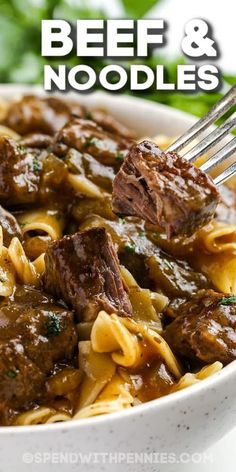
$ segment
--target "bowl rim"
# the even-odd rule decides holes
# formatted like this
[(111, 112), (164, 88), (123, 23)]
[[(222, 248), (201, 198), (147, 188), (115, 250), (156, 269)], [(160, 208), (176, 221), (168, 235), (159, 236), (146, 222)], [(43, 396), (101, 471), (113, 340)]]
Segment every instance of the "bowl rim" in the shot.
[(162, 408), (177, 406), (178, 407), (182, 404), (187, 397), (195, 398), (200, 393), (205, 395), (206, 391), (210, 391), (212, 388), (217, 389), (218, 385), (227, 382), (230, 377), (236, 377), (236, 360), (234, 360), (220, 371), (205, 379), (196, 384), (190, 386), (181, 390), (136, 406), (108, 414), (74, 420), (70, 420), (63, 422), (33, 425), (5, 426), (0, 426), (0, 437), (8, 434), (10, 435), (14, 434), (43, 433), (49, 431), (73, 429), (83, 428), (84, 429), (99, 425), (105, 422), (106, 424), (122, 421), (123, 419), (135, 416), (144, 416), (146, 412), (155, 410), (155, 414)]
[[(130, 417), (144, 415), (146, 411), (151, 411), (155, 409), (155, 413), (162, 408), (174, 406), (178, 406), (188, 397), (194, 398), (200, 393), (204, 394), (212, 388), (216, 388), (223, 383), (232, 377), (236, 377), (236, 359), (218, 372), (198, 383), (181, 390), (136, 406), (108, 414), (92, 417), (50, 424), (11, 426), (0, 426), (0, 437), (15, 434), (27, 434), (31, 433), (36, 434), (52, 431), (58, 431), (71, 430), (81, 428), (88, 428), (105, 423), (118, 422)], [(156, 112), (158, 109), (170, 114), (175, 119), (184, 119), (191, 124), (195, 122), (197, 118), (188, 113), (157, 102), (153, 102), (142, 98), (125, 95), (115, 95), (111, 93), (99, 92), (93, 92), (88, 96), (97, 99), (105, 99), (105, 101), (114, 100), (127, 105), (137, 103), (143, 108), (148, 107)], [(46, 93), (41, 86), (33, 85), (0, 84), (0, 98), (8, 98), (15, 94), (18, 96), (25, 93), (33, 93), (41, 95), (65, 96), (65, 94), (58, 92)], [(66, 97), (80, 100), (82, 96), (82, 102), (86, 102), (86, 97), (84, 100), (84, 95), (74, 92), (67, 92)]]

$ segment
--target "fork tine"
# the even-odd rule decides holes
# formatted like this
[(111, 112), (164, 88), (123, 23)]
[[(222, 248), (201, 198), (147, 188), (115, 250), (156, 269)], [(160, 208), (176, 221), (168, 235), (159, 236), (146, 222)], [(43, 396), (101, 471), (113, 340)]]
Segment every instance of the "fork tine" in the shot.
[(236, 149), (236, 136), (235, 138), (231, 140), (222, 148), (215, 154), (210, 158), (201, 166), (200, 167), (202, 171), (208, 172), (211, 170), (226, 159), (233, 154)]
[(217, 144), (223, 137), (227, 135), (230, 130), (236, 127), (236, 112), (232, 116), (219, 127), (214, 130), (199, 143), (195, 146), (190, 151), (182, 156), (187, 160), (193, 162), (202, 155)]
[(222, 173), (217, 177), (214, 180), (214, 184), (216, 185), (220, 185), (222, 184), (229, 179), (229, 178), (234, 176), (235, 174), (236, 176), (236, 162), (229, 167)]
[(166, 151), (170, 152), (171, 151), (180, 151), (184, 147), (192, 140), (195, 138), (211, 124), (223, 115), (236, 103), (236, 85), (234, 85), (213, 107), (205, 116), (198, 121), (185, 133), (172, 144)]

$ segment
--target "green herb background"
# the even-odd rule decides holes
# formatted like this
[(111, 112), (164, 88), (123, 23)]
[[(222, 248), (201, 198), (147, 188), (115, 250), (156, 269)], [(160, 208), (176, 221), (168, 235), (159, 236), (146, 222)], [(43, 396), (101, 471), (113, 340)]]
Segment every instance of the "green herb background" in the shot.
[[(48, 63), (55, 65), (59, 64), (61, 60), (51, 60), (40, 57), (41, 19), (62, 18), (73, 21), (78, 18), (107, 18), (102, 10), (94, 10), (91, 6), (89, 0), (79, 0), (72, 5), (69, 1), (65, 0), (0, 0), (0, 83), (26, 83), (30, 84), (43, 83), (43, 64)], [(137, 95), (148, 99), (166, 104), (189, 112), (201, 117), (220, 97), (222, 93), (197, 93), (159, 92), (154, 90), (147, 92), (138, 92)], [(124, 10), (124, 17), (141, 18), (154, 6), (161, 0), (120, 0)], [(64, 62), (69, 68), (81, 62), (91, 65), (97, 72), (110, 61), (107, 60), (93, 59), (82, 60), (72, 53)], [(170, 81), (175, 81), (176, 65), (185, 63), (184, 57), (179, 57), (173, 62), (164, 63), (167, 69), (167, 76)], [(163, 60), (156, 55), (145, 61), (147, 65), (155, 67), (158, 63), (163, 64)], [(236, 77), (223, 75), (224, 83), (229, 84), (236, 84)]]

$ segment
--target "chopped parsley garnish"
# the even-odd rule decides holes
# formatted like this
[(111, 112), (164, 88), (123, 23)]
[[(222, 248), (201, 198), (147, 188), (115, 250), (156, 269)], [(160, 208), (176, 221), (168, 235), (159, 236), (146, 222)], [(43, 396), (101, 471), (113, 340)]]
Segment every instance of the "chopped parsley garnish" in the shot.
[(19, 143), (18, 148), (19, 150), (24, 153), (26, 152), (26, 147), (20, 144)]
[(38, 172), (40, 171), (42, 167), (40, 161), (39, 163), (38, 159), (34, 158), (32, 162), (32, 168), (33, 172)]
[(231, 296), (229, 297), (224, 297), (219, 300), (218, 304), (221, 305), (227, 306), (232, 304), (236, 303), (236, 296)]
[(119, 217), (119, 222), (120, 224), (124, 224), (125, 222), (125, 218), (122, 216)]
[(87, 148), (93, 145), (95, 146), (99, 146), (100, 140), (95, 137), (91, 136), (91, 137), (86, 138), (86, 143), (85, 141), (84, 147)]
[(116, 160), (122, 162), (124, 159), (124, 154), (122, 152), (118, 152), (115, 158)]
[(130, 253), (135, 253), (136, 248), (135, 244), (131, 243), (133, 244), (128, 244), (124, 246), (126, 251)]
[(48, 316), (48, 320), (46, 323), (46, 333), (47, 337), (51, 337), (58, 336), (60, 333), (62, 328), (60, 319), (58, 317), (55, 313), (51, 312), (49, 312)]
[(27, 222), (21, 222), (19, 223), (21, 228), (23, 228), (28, 224), (30, 223)]
[(143, 231), (141, 231), (138, 233), (140, 237), (144, 237), (145, 236), (145, 232)]
[(173, 263), (167, 260), (164, 260), (164, 265), (170, 269), (172, 270), (174, 266)]
[(6, 282), (6, 278), (4, 278), (4, 277), (0, 275), (0, 281), (1, 283), (5, 283)]
[(17, 372), (13, 370), (10, 370), (6, 372), (6, 375), (10, 378), (16, 378), (17, 374)]

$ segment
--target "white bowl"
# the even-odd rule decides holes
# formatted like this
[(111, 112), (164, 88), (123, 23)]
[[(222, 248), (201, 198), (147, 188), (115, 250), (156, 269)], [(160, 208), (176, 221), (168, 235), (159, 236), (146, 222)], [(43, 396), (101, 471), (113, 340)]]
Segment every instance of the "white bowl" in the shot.
[[(183, 470), (183, 462), (188, 462), (189, 454), (204, 451), (227, 433), (236, 424), (236, 360), (220, 372), (192, 387), (122, 412), (93, 418), (50, 425), (15, 427), (0, 427), (0, 471), (29, 472), (59, 470), (63, 472), (77, 470), (83, 472), (100, 471), (109, 472), (113, 471), (126, 472)], [(102, 106), (122, 121), (137, 131), (140, 136), (152, 136), (156, 134), (177, 135), (181, 133), (194, 123), (195, 118), (187, 114), (159, 104), (122, 95), (111, 95), (100, 93), (85, 95), (69, 94), (90, 107)], [(0, 97), (12, 98), (26, 92), (42, 93), (42, 89), (16, 86), (0, 86)], [(162, 456), (142, 456), (142, 453), (162, 453)], [(182, 463), (171, 465), (176, 460)], [(165, 453), (176, 454), (168, 457)], [(97, 456), (93, 453), (103, 453)]]

